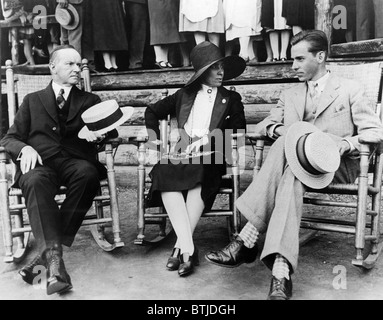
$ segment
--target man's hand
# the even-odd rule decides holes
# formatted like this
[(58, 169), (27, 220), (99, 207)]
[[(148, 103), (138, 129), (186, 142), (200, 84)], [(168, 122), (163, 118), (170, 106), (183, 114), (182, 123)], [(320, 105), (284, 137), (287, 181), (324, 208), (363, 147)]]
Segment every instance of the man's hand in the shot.
[(340, 155), (341, 156), (342, 156), (347, 153), (351, 150), (350, 144), (347, 141), (343, 140), (338, 143), (338, 148)]
[(279, 126), (277, 126), (274, 131), (274, 135), (276, 135), (278, 137), (284, 136), (286, 134), (286, 130), (285, 126), (281, 125)]
[(69, 0), (56, 0), (56, 1), (61, 8), (67, 8), (69, 4)]
[(28, 145), (21, 150), (20, 167), (22, 174), (25, 174), (34, 169), (35, 169), (37, 163), (41, 165), (43, 165), (42, 159), (35, 149), (34, 149)]
[(101, 141), (107, 136), (105, 135), (101, 135), (98, 133), (91, 131), (87, 131), (89, 132), (85, 133), (85, 137), (83, 139), (87, 140), (88, 142), (92, 142), (96, 143)]

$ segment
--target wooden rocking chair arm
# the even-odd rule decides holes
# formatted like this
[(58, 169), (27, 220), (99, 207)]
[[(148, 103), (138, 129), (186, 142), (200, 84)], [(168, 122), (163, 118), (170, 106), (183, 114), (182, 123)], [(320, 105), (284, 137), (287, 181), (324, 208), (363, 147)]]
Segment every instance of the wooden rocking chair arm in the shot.
[(8, 161), (10, 158), (9, 154), (6, 151), (4, 147), (0, 147), (0, 161)]
[(252, 141), (263, 140), (270, 140), (270, 138), (261, 134), (257, 133), (248, 133), (247, 135), (246, 133), (246, 138)]

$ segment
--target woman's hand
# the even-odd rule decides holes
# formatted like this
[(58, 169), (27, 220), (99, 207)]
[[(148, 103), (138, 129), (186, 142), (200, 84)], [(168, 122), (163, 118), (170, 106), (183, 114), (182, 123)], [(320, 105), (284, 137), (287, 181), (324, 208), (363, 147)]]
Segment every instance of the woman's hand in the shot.
[(204, 136), (204, 137), (187, 146), (186, 150), (184, 151), (188, 154), (192, 153), (193, 151), (198, 152), (199, 152), (201, 147), (207, 144), (208, 144), (209, 140), (208, 136)]

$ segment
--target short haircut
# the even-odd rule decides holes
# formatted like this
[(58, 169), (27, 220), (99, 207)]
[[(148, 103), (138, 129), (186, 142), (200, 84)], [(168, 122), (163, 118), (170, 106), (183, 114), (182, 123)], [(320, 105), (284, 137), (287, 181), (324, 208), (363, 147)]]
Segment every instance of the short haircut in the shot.
[(50, 63), (54, 62), (54, 61), (56, 58), (59, 51), (66, 49), (72, 49), (78, 51), (71, 45), (61, 45), (52, 50), (52, 52), (50, 54), (50, 60), (49, 58)]
[(328, 55), (329, 43), (326, 35), (323, 31), (317, 30), (305, 30), (295, 35), (291, 40), (291, 45), (293, 46), (301, 42), (301, 41), (305, 41), (309, 43), (310, 45), (308, 51), (314, 54), (314, 55), (320, 51), (324, 51), (326, 54), (326, 59)]

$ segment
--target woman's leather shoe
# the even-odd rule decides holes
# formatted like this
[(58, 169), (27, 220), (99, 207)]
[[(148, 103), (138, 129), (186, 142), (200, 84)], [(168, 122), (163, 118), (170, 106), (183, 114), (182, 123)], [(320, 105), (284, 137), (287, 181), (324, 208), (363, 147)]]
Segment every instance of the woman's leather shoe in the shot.
[[(180, 255), (180, 261), (181, 263), (179, 267), (178, 272), (179, 276), (183, 277), (189, 275), (193, 272), (194, 268), (194, 266), (198, 266), (199, 264), (198, 250), (196, 248), (195, 251), (193, 255), (191, 256), (186, 254), (184, 254)], [(187, 255), (187, 259), (185, 259), (185, 256)]]
[(179, 269), (180, 263), (180, 252), (181, 252), (179, 248), (173, 248), (173, 250), (171, 255), (169, 258), (166, 266), (167, 270), (171, 271), (175, 271)]

